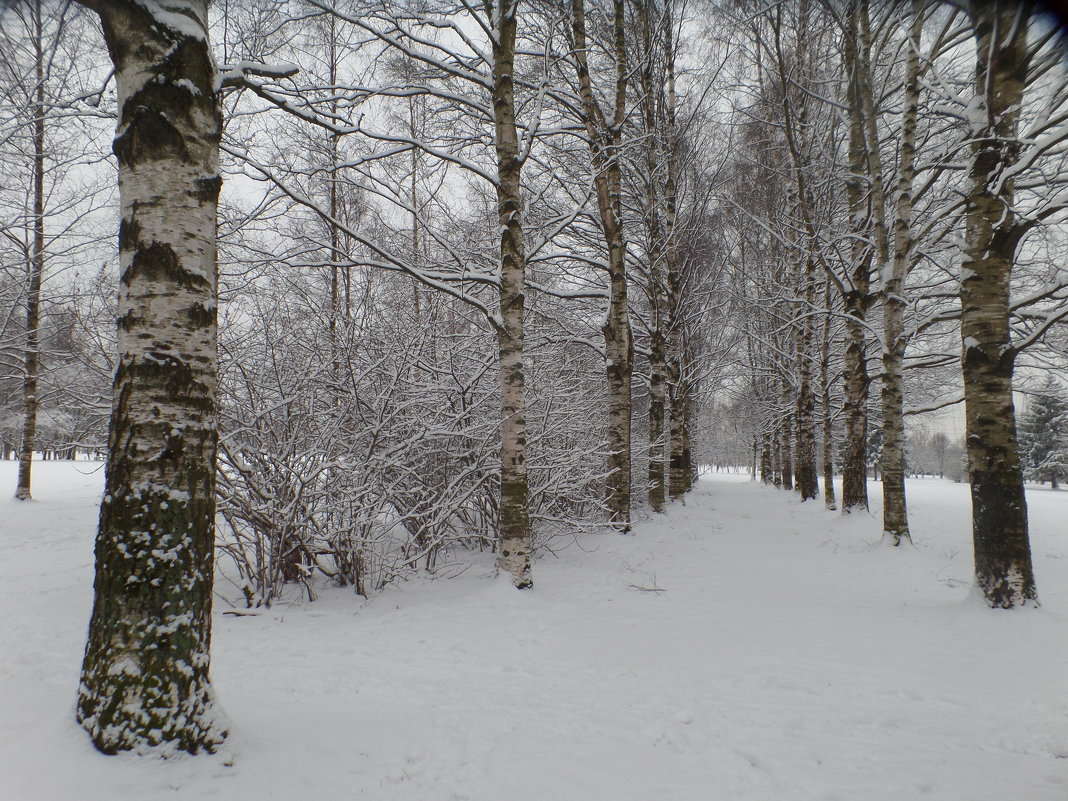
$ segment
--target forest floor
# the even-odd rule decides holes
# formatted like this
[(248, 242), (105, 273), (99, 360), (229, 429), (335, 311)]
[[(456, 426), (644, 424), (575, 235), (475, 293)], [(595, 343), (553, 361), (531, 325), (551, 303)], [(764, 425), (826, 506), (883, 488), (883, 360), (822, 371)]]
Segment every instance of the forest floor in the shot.
[[(49, 462), (35, 466), (35, 502), (0, 501), (0, 798), (15, 801), (124, 801), (364, 799), (382, 801), (899, 801), (903, 799), (1061, 801), (1068, 797), (1068, 491), (1028, 490), (1033, 550), (1042, 609), (990, 611), (972, 594), (968, 488), (942, 480), (912, 480), (907, 487), (916, 546), (896, 549), (880, 544), (878, 516), (845, 517), (730, 473), (704, 477), (684, 506), (637, 525), (632, 536), (586, 535), (536, 561), (534, 591), (519, 593), (493, 574), (491, 557), (482, 554), (456, 579), (406, 581), (366, 601), (343, 589), (328, 589), (313, 603), (300, 599), (246, 616), (232, 616), (223, 596), (215, 604), (213, 675), (217, 693), (232, 722), (232, 736), (218, 755), (168, 760), (98, 756), (73, 720), (73, 701), (91, 601), (93, 536), (103, 473), (89, 463)], [(0, 487), (14, 487), (15, 464), (0, 461)], [(879, 484), (870, 485), (877, 513)]]

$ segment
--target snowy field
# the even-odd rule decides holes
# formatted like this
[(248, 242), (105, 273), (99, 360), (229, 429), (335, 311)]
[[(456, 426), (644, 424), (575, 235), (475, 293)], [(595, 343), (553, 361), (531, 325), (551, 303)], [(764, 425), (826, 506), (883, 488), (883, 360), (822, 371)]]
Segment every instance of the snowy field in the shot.
[[(218, 694), (232, 721), (232, 736), (220, 755), (170, 760), (98, 756), (73, 720), (73, 701), (91, 601), (93, 535), (103, 475), (89, 463), (46, 462), (35, 465), (35, 502), (0, 501), (0, 794), (2, 801), (361, 799), (380, 801), (887, 801), (1065, 801), (1068, 797), (1068, 492), (1028, 491), (1041, 610), (989, 611), (970, 593), (971, 557), (967, 487), (937, 480), (909, 481), (915, 549), (878, 546), (878, 517), (843, 517), (732, 475), (704, 478), (686, 505), (635, 527), (634, 536), (588, 536), (535, 563), (535, 591), (516, 593), (481, 560), (452, 581), (410, 581), (366, 602), (345, 590), (327, 590), (315, 604), (298, 600), (252, 616), (231, 616), (224, 598), (217, 599), (212, 673)], [(2, 462), (0, 480), (5, 495), (14, 486), (15, 464)]]

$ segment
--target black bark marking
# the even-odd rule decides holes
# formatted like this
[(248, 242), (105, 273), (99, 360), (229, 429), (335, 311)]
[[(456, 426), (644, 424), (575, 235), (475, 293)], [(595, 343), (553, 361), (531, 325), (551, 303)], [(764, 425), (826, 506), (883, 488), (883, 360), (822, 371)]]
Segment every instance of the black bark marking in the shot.
[(204, 277), (183, 268), (180, 260), (170, 244), (157, 242), (141, 244), (134, 253), (129, 266), (123, 275), (123, 283), (129, 285), (132, 280), (139, 279), (171, 284), (187, 289), (202, 289), (211, 286), (211, 282)]

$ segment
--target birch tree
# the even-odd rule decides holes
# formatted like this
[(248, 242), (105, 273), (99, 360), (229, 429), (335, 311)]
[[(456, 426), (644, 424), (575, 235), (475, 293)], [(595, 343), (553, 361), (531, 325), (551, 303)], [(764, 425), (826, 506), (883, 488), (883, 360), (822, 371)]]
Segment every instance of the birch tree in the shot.
[(514, 585), (520, 589), (532, 587), (530, 568), (531, 544), (529, 509), (529, 487), (526, 464), (525, 378), (523, 361), (526, 257), (522, 217), (521, 180), (522, 160), (516, 118), (514, 79), (518, 0), (500, 0), (490, 13), (492, 24), (492, 99), (498, 180), (496, 185), (498, 218), (501, 232), (500, 245), (501, 263), (499, 347), (500, 367), (502, 432), (501, 453), (500, 567), (511, 575)]
[[(921, 33), (925, 19), (930, 19), (930, 7), (920, 2), (911, 3), (904, 14), (893, 8), (881, 9), (879, 18), (873, 23), (867, 3), (861, 2), (850, 16), (850, 37), (858, 39), (851, 49), (853, 75), (851, 79), (851, 126), (864, 154), (859, 161), (868, 189), (868, 228), (879, 281), (878, 295), (882, 305), (881, 357), (882, 365), (881, 381), (883, 530), (893, 546), (910, 540), (905, 489), (904, 359), (910, 338), (906, 329), (906, 314), (910, 300), (905, 281), (923, 253), (913, 228), (919, 150), (924, 143), (918, 141), (922, 73), (959, 29), (952, 13), (945, 17), (937, 35), (930, 38), (930, 51), (922, 51)], [(932, 167), (930, 162), (937, 162), (937, 150), (932, 150), (924, 167), (926, 183), (921, 189), (928, 194), (942, 175), (942, 167)], [(888, 136), (881, 131), (884, 103), (897, 102), (901, 109), (896, 126), (891, 123)], [(931, 216), (931, 208), (926, 209), (928, 231), (950, 216), (944, 213)], [(889, 64), (878, 64), (888, 49), (893, 61)], [(927, 253), (935, 246), (934, 237), (927, 237)], [(879, 29), (888, 33), (879, 37), (881, 51), (875, 40)], [(897, 77), (899, 61), (904, 61), (899, 82)], [(881, 69), (884, 75), (881, 83), (876, 73)], [(896, 161), (896, 181), (892, 173)]]
[(86, 59), (86, 48), (92, 46), (83, 13), (70, 3), (47, 3), (37, 0), (16, 3), (5, 9), (0, 41), (0, 166), (8, 179), (0, 190), (0, 269), (18, 277), (20, 313), (0, 323), (0, 349), (16, 357), (21, 399), (21, 429), (18, 437), (19, 465), (15, 498), (30, 499), (32, 463), (38, 443), (38, 417), (49, 414), (48, 373), (53, 365), (49, 363), (43, 328), (50, 303), (58, 299), (61, 289), (46, 291), (46, 276), (54, 279), (73, 263), (98, 256), (91, 217), (101, 192), (92, 168), (95, 127), (92, 120), (100, 111), (81, 102), (93, 96), (86, 84), (103, 78)]
[(866, 241), (867, 202), (864, 176), (867, 172), (866, 135), (863, 121), (862, 80), (861, 62), (865, 55), (858, 53), (859, 35), (859, 3), (850, 3), (843, 48), (843, 65), (846, 73), (848, 113), (848, 147), (849, 171), (846, 186), (852, 232), (850, 247), (849, 268), (846, 272), (843, 295), (847, 340), (844, 352), (844, 408), (846, 419), (845, 451), (843, 461), (842, 512), (846, 514), (856, 510), (868, 508), (867, 481), (868, 394), (870, 381), (867, 365), (867, 337), (866, 318), (874, 299), (870, 290), (872, 263), (871, 250)]
[[(498, 341), (501, 399), (501, 501), (499, 507), (499, 565), (520, 589), (532, 586), (530, 571), (531, 547), (524, 369), (527, 246), (523, 225), (522, 170), (528, 159), (540, 124), (535, 107), (531, 124), (519, 125), (516, 115), (516, 41), (520, 23), (519, 0), (502, 0), (477, 6), (394, 2), (367, 2), (355, 5), (313, 2), (313, 6), (352, 25), (364, 40), (353, 45), (371, 44), (415, 65), (420, 77), (385, 83), (357, 80), (347, 85), (345, 108), (331, 108), (334, 86), (295, 88), (268, 81), (248, 81), (244, 86), (273, 105), (336, 135), (359, 134), (379, 148), (354, 158), (347, 166), (361, 171), (377, 194), (393, 206), (415, 216), (424, 213), (412, 199), (411, 188), (372, 176), (369, 170), (386, 159), (418, 150), (433, 160), (463, 170), (494, 193), (499, 234), (495, 266), (473, 271), (455, 249), (447, 254), (455, 269), (414, 264), (410, 238), (403, 249), (377, 240), (332, 216), (327, 204), (319, 204), (269, 165), (257, 162), (254, 154), (236, 147), (231, 151), (293, 202), (303, 206), (368, 253), (358, 260), (361, 265), (406, 273), (424, 286), (441, 291), (477, 310), (494, 331)], [(464, 138), (443, 130), (439, 142), (363, 122), (362, 115), (350, 118), (351, 111), (383, 98), (433, 98), (455, 113), (454, 123), (480, 131)], [(426, 217), (419, 223), (420, 236), (430, 233)], [(484, 290), (496, 291), (496, 297), (487, 301)]]
[[(654, 512), (663, 512), (667, 493), (665, 469), (665, 415), (667, 407), (666, 318), (665, 252), (670, 233), (665, 230), (662, 206), (664, 137), (663, 122), (664, 92), (655, 84), (665, 70), (658, 69), (662, 59), (656, 57), (664, 37), (657, 35), (657, 26), (663, 22), (654, 17), (655, 7), (649, 8), (639, 2), (635, 7), (638, 16), (641, 41), (638, 72), (640, 81), (644, 166), (641, 204), (645, 230), (647, 271), (646, 282), (649, 311), (649, 348), (648, 503)], [(664, 61), (672, 60), (671, 54), (664, 54)]]
[(1019, 458), (1012, 385), (1016, 353), (1010, 334), (1010, 282), (1018, 248), (1028, 226), (1016, 210), (1015, 173), (1021, 160), (1020, 117), (1032, 54), (1029, 44), (1030, 5), (998, 1), (973, 7), (976, 53), (974, 114), (970, 118), (972, 159), (967, 190), (966, 247), (960, 293), (962, 356), (967, 433), (967, 452), (971, 485), (976, 581), (988, 605), (1003, 608), (1038, 604), (1030, 550), (1023, 479)]
[(667, 233), (665, 255), (667, 328), (666, 355), (669, 407), (668, 428), (668, 492), (671, 500), (679, 500), (692, 488), (693, 468), (689, 444), (692, 419), (691, 399), (693, 387), (686, 360), (686, 331), (689, 324), (685, 294), (687, 278), (680, 252), (680, 207), (679, 198), (682, 168), (682, 146), (678, 112), (678, 95), (676, 81), (676, 20), (674, 3), (666, 3), (664, 26), (665, 88), (664, 127), (667, 133), (665, 180), (663, 192), (665, 229)]
[(27, 501), (31, 496), (31, 468), (35, 443), (38, 408), (38, 387), (41, 291), (45, 268), (45, 159), (46, 105), (45, 74), (47, 54), (46, 49), (45, 15), (40, 0), (34, 0), (27, 9), (29, 18), (26, 22), (32, 49), (33, 78), (32, 101), (32, 224), (33, 234), (28, 263), (28, 282), (26, 301), (23, 395), (23, 426), (19, 459), (19, 466), (15, 498)]
[(97, 538), (94, 602), (77, 701), (77, 717), (99, 750), (107, 753), (156, 747), (191, 752), (215, 750), (226, 736), (226, 724), (216, 707), (209, 677), (215, 509), (216, 405), (216, 205), (219, 192), (218, 157), (221, 123), (216, 71), (207, 37), (207, 0), (151, 2), (83, 0), (85, 5), (99, 14), (114, 65), (119, 96), (119, 124), (113, 148), (119, 165), (122, 218), (120, 234), (121, 282), (118, 316), (119, 362), (115, 379), (104, 495)]
[(629, 73), (625, 33), (625, 0), (612, 0), (611, 59), (615, 68), (611, 103), (606, 110), (595, 94), (590, 65), (591, 44), (587, 36), (585, 0), (572, 0), (571, 32), (574, 51), (574, 61), (582, 112), (590, 150), (600, 223), (608, 256), (609, 302), (603, 329), (608, 389), (608, 475), (606, 483), (606, 498), (610, 521), (622, 532), (629, 532), (631, 510), (631, 383), (633, 368), (633, 345), (628, 303), (628, 286), (622, 206), (622, 153)]

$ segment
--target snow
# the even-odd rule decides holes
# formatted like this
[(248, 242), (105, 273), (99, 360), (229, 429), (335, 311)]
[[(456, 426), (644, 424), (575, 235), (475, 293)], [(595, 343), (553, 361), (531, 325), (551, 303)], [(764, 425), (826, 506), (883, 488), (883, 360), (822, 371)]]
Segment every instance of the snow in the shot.
[(201, 40), (205, 39), (205, 31), (206, 21), (201, 17), (206, 8), (206, 3), (190, 2), (190, 0), (137, 0), (138, 4), (161, 25), (184, 37)]
[(277, 80), (283, 78), (291, 77), (299, 72), (299, 68), (296, 64), (289, 62), (283, 62), (272, 64), (250, 61), (240, 61), (236, 63), (220, 65), (216, 77), (215, 86), (216, 90), (226, 85), (239, 85), (250, 76), (266, 77)]
[[(44, 462), (35, 465), (35, 501), (0, 500), (0, 799), (67, 800), (370, 798), (385, 801), (654, 799), (658, 801), (897, 801), (901, 799), (1063, 801), (1068, 795), (1068, 543), (1068, 491), (1028, 490), (1040, 610), (988, 611), (972, 593), (967, 486), (936, 480), (908, 481), (915, 548), (881, 545), (879, 514), (845, 517), (738, 476), (717, 474), (702, 480), (685, 506), (635, 526), (633, 536), (587, 535), (535, 563), (535, 590), (515, 592), (506, 578), (493, 578), (490, 554), (479, 556), (458, 578), (405, 582), (366, 602), (345, 590), (326, 590), (314, 604), (298, 600), (253, 614), (229, 615), (226, 602), (216, 603), (213, 661), (215, 689), (234, 728), (218, 756), (170, 759), (99, 756), (72, 716), (92, 592), (92, 541), (103, 477), (90, 463)], [(14, 487), (15, 463), (0, 461), (0, 487)], [(237, 594), (222, 580), (219, 592)]]

